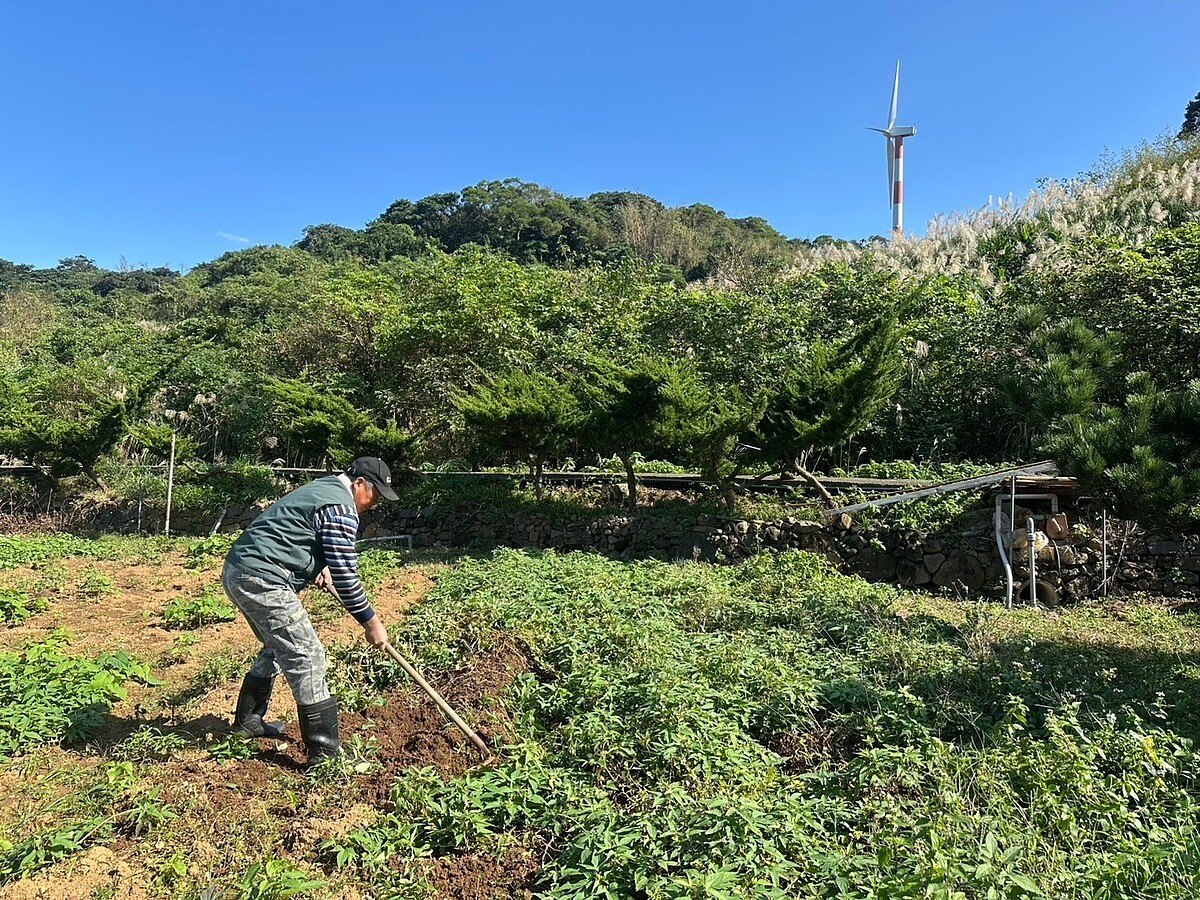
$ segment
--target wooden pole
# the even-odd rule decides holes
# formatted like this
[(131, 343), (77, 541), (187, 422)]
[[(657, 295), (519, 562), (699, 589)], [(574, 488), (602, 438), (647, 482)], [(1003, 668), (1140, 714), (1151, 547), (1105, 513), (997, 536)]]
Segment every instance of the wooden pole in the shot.
[[(490, 760), (493, 756), (487, 745), (461, 718), (448, 703), (389, 642), (385, 642), (382, 649), (394, 661), (401, 666), (406, 673), (435, 703), (444, 714), (470, 739), (477, 749)], [(341, 603), (340, 597), (335, 586), (330, 582), (322, 587)]]

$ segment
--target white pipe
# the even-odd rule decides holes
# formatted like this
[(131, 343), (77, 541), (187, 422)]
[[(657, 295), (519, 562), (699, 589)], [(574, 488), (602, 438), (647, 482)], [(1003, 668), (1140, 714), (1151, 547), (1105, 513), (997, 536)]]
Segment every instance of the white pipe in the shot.
[(168, 480), (166, 504), (164, 533), (168, 536), (170, 535), (170, 524), (173, 488), (173, 475), (175, 463), (176, 445), (176, 436), (173, 431), (172, 437), (168, 475)]
[(1102, 509), (1102, 596), (1107, 597), (1108, 579), (1108, 547), (1107, 534), (1108, 530), (1107, 523), (1107, 508)]
[[(997, 494), (995, 501), (994, 524), (997, 547), (1004, 567), (1006, 578), (1006, 608), (1011, 610), (1012, 606), (1014, 584), (1013, 575), (1008, 552), (1006, 552), (1005, 543), (1001, 536), (1001, 512), (1002, 495)], [(1011, 516), (1008, 541), (1011, 545)]]
[(1028, 582), (1029, 586), (1031, 603), (1036, 607), (1037, 601), (1036, 546), (1036, 530), (1033, 518), (1029, 516), (1026, 525), (1029, 578)]
[(1014, 474), (1010, 500), (1009, 532), (1006, 539), (1002, 539), (1000, 526), (1001, 518), (1001, 505), (1004, 498), (1002, 494), (996, 494), (994, 518), (996, 543), (1006, 574), (1006, 608), (1011, 609), (1014, 595), (1014, 580), (1011, 563), (1012, 549), (1012, 539), (1015, 533), (1015, 503), (1017, 499), (1049, 500), (1053, 514), (1059, 511), (1057, 494), (1048, 493), (1016, 494), (1015, 489), (1015, 476)]

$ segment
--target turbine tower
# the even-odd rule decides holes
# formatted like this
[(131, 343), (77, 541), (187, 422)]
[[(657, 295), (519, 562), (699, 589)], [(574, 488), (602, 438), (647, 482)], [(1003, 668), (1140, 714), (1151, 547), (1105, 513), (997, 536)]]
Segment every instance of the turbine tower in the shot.
[(914, 136), (916, 132), (915, 126), (895, 126), (897, 108), (900, 64), (898, 60), (895, 76), (888, 118), (888, 123), (885, 129), (869, 128), (885, 136), (888, 168), (889, 200), (893, 214), (892, 234), (894, 238), (903, 234), (903, 138)]

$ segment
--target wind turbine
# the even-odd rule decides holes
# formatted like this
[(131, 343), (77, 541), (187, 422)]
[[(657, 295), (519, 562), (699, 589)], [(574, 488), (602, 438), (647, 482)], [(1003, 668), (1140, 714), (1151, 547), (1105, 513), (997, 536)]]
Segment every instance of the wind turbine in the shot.
[(914, 126), (895, 126), (897, 108), (900, 65), (898, 60), (888, 117), (888, 123), (886, 129), (869, 128), (885, 136), (888, 168), (889, 200), (893, 214), (892, 237), (903, 235), (903, 139), (917, 134)]

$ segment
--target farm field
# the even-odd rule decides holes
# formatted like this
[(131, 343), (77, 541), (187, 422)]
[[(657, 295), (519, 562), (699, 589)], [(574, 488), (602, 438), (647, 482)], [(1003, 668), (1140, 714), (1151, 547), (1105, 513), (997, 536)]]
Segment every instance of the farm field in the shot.
[(228, 717), (254, 641), (219, 592), (219, 567), (229, 540), (147, 539), (0, 535), (0, 898), (189, 898), (824, 897), (866, 898), (1189, 897), (1197, 895), (1200, 698), (1200, 618), (1152, 598), (1110, 599), (1051, 614), (894, 590), (833, 573), (821, 559), (804, 554), (764, 555), (739, 566), (616, 562), (590, 555), (502, 551), (485, 558), (364, 553), (363, 574), (395, 643), (499, 752), (489, 766), (395, 667), (361, 643), (361, 629), (316, 591), (306, 599), (330, 653), (335, 690), (342, 699), (346, 763), (304, 774), (292, 699), (281, 682), (271, 712), (286, 722), (287, 740), (247, 742), (228, 738)]

